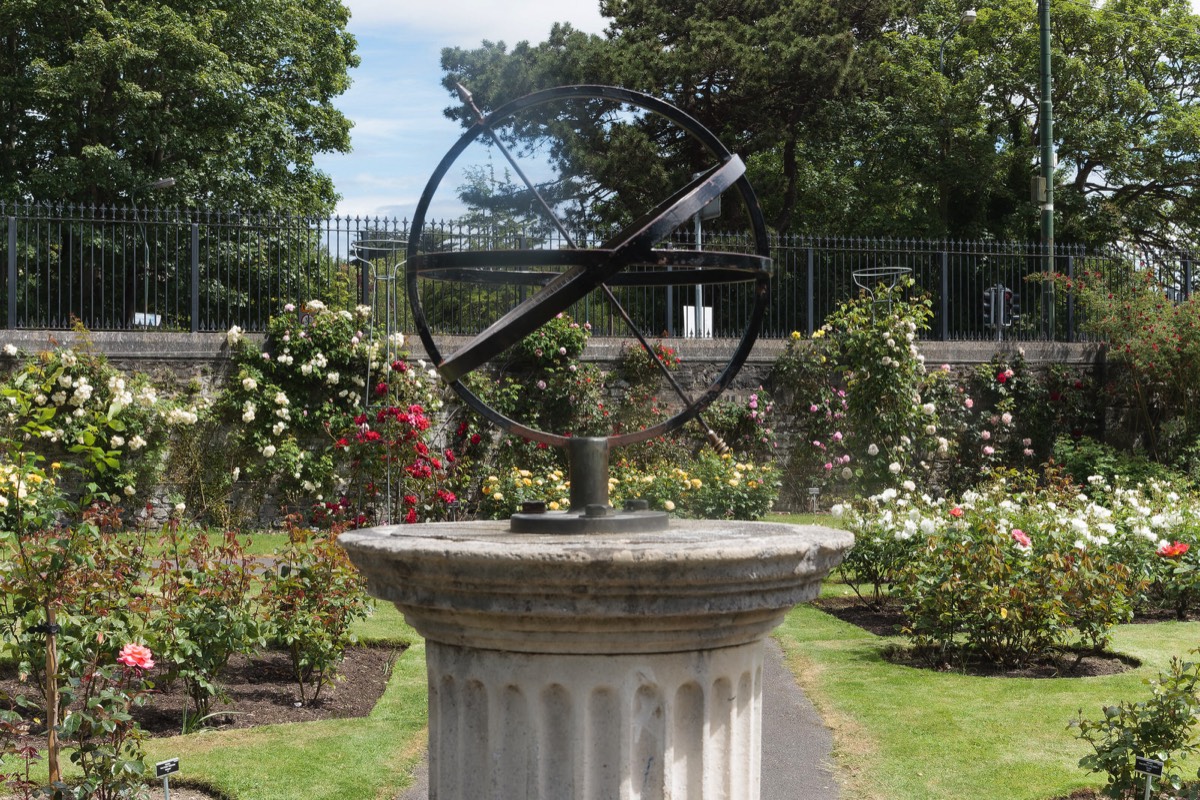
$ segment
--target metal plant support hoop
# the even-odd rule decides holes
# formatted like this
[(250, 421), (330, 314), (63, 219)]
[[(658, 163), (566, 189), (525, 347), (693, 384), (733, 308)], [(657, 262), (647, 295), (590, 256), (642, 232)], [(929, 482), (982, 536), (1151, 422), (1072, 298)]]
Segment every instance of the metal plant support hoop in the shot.
[[(404, 272), (408, 239), (398, 238), (361, 239), (350, 245), (352, 256), (364, 265), (363, 278), (368, 284), (363, 291), (369, 305), (377, 308), (382, 301), (384, 338), (381, 348), (381, 370), (385, 376), (391, 364), (403, 355), (403, 347), (396, 335), (402, 335), (398, 310), (399, 290)], [(392, 516), (395, 503), (400, 496), (399, 485), (402, 477), (390, 453), (386, 460), (385, 483), (385, 511), (380, 521), (384, 523), (395, 522)], [(363, 406), (368, 413), (378, 410), (379, 403), (373, 403), (371, 362), (368, 358), (364, 389)], [(372, 325), (370, 329), (373, 336), (377, 326)]]
[[(880, 302), (875, 299), (875, 289), (880, 286), (885, 286), (890, 290), (894, 289), (901, 278), (911, 274), (912, 270), (906, 267), (884, 266), (857, 270), (852, 272), (852, 279), (857, 286), (873, 298), (874, 303)], [(892, 307), (892, 298), (890, 293), (887, 300), (889, 314)]]

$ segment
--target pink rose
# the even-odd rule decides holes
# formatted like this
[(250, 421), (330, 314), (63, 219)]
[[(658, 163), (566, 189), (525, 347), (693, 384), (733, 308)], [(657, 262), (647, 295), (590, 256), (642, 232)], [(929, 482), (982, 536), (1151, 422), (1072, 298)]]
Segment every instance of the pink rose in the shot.
[(124, 646), (117, 658), (117, 662), (129, 667), (133, 667), (139, 669), (149, 669), (154, 667), (155, 663), (150, 649), (140, 644), (130, 643)]
[(1028, 535), (1024, 533), (1021, 529), (1013, 529), (1011, 534), (1013, 539), (1021, 549), (1026, 550), (1031, 549), (1031, 541)]

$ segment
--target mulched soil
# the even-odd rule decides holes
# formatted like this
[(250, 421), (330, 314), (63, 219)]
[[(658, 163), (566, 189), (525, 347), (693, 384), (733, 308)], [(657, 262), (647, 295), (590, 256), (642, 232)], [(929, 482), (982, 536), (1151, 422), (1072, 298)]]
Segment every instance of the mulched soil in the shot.
[[(1042, 660), (1019, 668), (1006, 667), (983, 661), (974, 661), (947, 663), (931, 663), (928, 659), (916, 657), (911, 648), (899, 644), (885, 649), (884, 657), (895, 663), (911, 667), (989, 677), (1051, 678), (1088, 677), (1117, 674), (1139, 665), (1137, 660), (1115, 654), (1065, 651)], [(814, 601), (814, 605), (827, 613), (879, 636), (894, 636), (900, 634), (904, 621), (900, 608), (894, 604), (884, 604), (877, 608), (871, 608), (857, 597), (829, 597)]]
[[(205, 725), (212, 729), (248, 728), (260, 725), (367, 716), (382, 695), (399, 649), (390, 647), (348, 647), (337, 678), (323, 689), (318, 701), (303, 703), (291, 671), (290, 657), (284, 652), (270, 651), (249, 657), (234, 656), (222, 681), (231, 701), (227, 704), (215, 700), (210, 710), (214, 715)], [(135, 718), (153, 737), (179, 734), (183, 707), (188, 700), (181, 680), (168, 687), (158, 687), (146, 705), (134, 710)], [(12, 667), (0, 671), (0, 690), (10, 695), (38, 696), (35, 687), (20, 683)]]
[[(1076, 790), (1068, 795), (1052, 798), (1049, 800), (1107, 800), (1107, 796), (1097, 789), (1085, 788)], [(1195, 785), (1184, 782), (1182, 789), (1182, 794), (1177, 797), (1182, 798), (1187, 796), (1188, 788)], [(1143, 793), (1142, 791), (1137, 791), (1130, 800), (1141, 800)], [(1152, 796), (1156, 798), (1160, 796), (1157, 792), (1158, 785), (1156, 782), (1154, 794)]]

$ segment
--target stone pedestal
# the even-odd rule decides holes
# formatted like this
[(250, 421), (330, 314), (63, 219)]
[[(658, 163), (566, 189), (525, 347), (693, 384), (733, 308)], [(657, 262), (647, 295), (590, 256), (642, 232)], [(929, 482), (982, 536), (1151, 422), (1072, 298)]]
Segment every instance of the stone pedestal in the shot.
[(838, 563), (853, 540), (849, 533), (815, 526), (686, 521), (660, 533), (593, 536), (511, 534), (506, 522), (390, 526), (345, 533), (340, 539), (378, 597), (392, 601), (426, 639), (430, 712), (430, 799), (445, 800), (756, 800), (759, 796), (763, 639), (794, 604), (816, 597), (821, 579)]

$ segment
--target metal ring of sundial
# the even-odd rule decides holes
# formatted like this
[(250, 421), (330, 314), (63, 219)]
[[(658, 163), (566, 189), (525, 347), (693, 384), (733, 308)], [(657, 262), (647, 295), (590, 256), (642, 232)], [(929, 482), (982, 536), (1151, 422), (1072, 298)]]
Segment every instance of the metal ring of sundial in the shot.
[[(648, 94), (609, 86), (577, 85), (540, 91), (505, 104), (470, 127), (439, 163), (420, 198), (410, 230), (406, 273), (408, 294), (418, 335), (438, 371), (468, 405), (507, 432), (556, 447), (567, 447), (570, 436), (531, 428), (492, 409), (459, 380), (532, 333), (592, 291), (613, 286), (659, 286), (754, 282), (754, 302), (745, 330), (724, 369), (707, 388), (676, 415), (644, 430), (606, 437), (610, 446), (621, 446), (656, 437), (676, 429), (701, 413), (732, 381), (753, 348), (768, 301), (770, 268), (769, 245), (764, 219), (740, 158), (729, 151), (710, 130), (681, 110)], [(426, 212), (443, 178), (464, 150), (481, 136), (490, 135), (523, 110), (568, 99), (603, 99), (637, 107), (664, 117), (699, 141), (713, 157), (715, 164), (599, 247), (544, 250), (489, 250), (420, 253)], [(419, 279), (442, 280), (485, 285), (521, 285), (540, 288), (454, 352), (444, 356), (428, 326), (420, 300)], [(656, 245), (729, 188), (736, 188), (743, 199), (754, 235), (755, 253), (655, 249)], [(524, 268), (562, 267), (559, 273)], [(646, 348), (646, 339), (636, 329), (631, 331)]]

